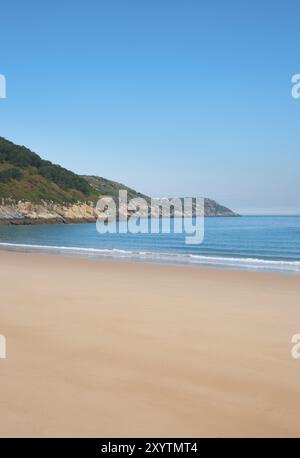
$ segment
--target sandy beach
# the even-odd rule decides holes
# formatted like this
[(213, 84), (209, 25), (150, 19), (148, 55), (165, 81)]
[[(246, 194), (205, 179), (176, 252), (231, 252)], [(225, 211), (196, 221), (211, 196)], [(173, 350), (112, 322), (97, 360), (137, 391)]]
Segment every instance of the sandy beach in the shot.
[(291, 357), (291, 336), (300, 332), (300, 277), (264, 273), (212, 270), (200, 268), (152, 265), (6, 252), (0, 253), (1, 292), (0, 331), (7, 338), (7, 359), (0, 359), (0, 436), (43, 437), (77, 436), (86, 437), (125, 437), (280, 436), (300, 436), (300, 361)]

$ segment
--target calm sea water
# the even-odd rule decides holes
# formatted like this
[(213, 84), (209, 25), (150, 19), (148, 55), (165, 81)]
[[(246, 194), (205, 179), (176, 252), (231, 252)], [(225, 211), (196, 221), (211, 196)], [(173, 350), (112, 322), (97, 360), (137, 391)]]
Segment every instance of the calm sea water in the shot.
[(96, 230), (96, 224), (45, 225), (27, 226), (0, 226), (0, 248), (12, 250), (38, 251), (89, 257), (106, 257), (145, 262), (174, 263), (211, 266), (227, 268), (276, 271), (290, 273), (300, 273), (300, 216), (244, 216), (239, 218), (229, 217), (205, 218), (205, 235), (204, 242), (199, 245), (185, 245), (185, 234), (110, 234), (100, 235)]

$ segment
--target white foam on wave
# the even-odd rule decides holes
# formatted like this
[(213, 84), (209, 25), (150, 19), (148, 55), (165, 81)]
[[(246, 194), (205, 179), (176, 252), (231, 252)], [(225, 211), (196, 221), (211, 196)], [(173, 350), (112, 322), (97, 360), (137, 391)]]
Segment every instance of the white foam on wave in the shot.
[(112, 258), (122, 258), (138, 261), (153, 262), (174, 264), (184, 264), (209, 266), (233, 269), (258, 270), (273, 271), (300, 274), (300, 261), (273, 260), (257, 258), (246, 258), (213, 256), (190, 254), (154, 252), (138, 251), (118, 249), (102, 249), (86, 247), (61, 246), (22, 244), (4, 243), (0, 243), (0, 248), (8, 250), (64, 254), (71, 254), (85, 257)]

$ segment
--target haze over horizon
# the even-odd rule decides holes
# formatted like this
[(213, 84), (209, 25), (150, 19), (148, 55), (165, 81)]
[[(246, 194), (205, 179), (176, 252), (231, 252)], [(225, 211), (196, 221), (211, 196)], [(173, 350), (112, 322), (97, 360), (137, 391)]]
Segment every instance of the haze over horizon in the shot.
[[(300, 134), (300, 101), (291, 97), (291, 75), (300, 72), (298, 25), (300, 5), (294, 0), (287, 6), (267, 0), (215, 2), (156, 0), (150, 2), (133, 0), (88, 1), (84, 2), (66, 0), (60, 3), (13, 0), (1, 2), (1, 44), (0, 74), (5, 75), (7, 82), (7, 99), (0, 99), (0, 135), (16, 143), (25, 145), (43, 157), (81, 174), (99, 175), (125, 184), (151, 196), (206, 196), (242, 214), (300, 214), (299, 146)], [(17, 34), (12, 34), (10, 26), (13, 21)]]

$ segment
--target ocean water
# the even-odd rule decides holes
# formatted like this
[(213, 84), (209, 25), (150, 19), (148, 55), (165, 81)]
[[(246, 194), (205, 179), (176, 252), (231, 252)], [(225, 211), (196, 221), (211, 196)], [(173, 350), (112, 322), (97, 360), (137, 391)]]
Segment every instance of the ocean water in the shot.
[(85, 257), (109, 258), (142, 262), (199, 265), (222, 268), (280, 272), (300, 274), (300, 216), (245, 216), (241, 217), (227, 217), (205, 218), (205, 231), (204, 242), (199, 245), (185, 245), (185, 234), (107, 234), (101, 235), (97, 232), (95, 224), (85, 224), (18, 226), (0, 226), (0, 248), (5, 250), (34, 251)]

